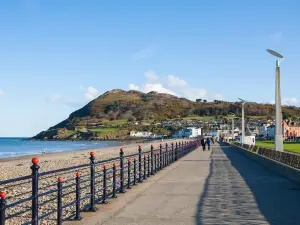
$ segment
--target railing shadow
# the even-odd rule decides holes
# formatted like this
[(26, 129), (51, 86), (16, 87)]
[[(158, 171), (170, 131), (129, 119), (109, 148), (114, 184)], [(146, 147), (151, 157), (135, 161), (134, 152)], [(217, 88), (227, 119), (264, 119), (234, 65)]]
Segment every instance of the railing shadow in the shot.
[(206, 180), (203, 193), (198, 204), (196, 219), (196, 224), (200, 225), (213, 224), (253, 224), (290, 225), (300, 224), (300, 185), (296, 184), (255, 162), (233, 148), (221, 146), (221, 148), (213, 150), (211, 159), (209, 175)]

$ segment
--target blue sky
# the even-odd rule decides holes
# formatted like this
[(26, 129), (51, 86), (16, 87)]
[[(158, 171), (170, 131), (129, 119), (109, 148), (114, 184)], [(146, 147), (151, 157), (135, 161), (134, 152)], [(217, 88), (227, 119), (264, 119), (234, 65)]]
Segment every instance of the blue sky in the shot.
[(222, 99), (234, 102), (238, 96), (256, 102), (271, 102), (274, 98), (275, 58), (267, 54), (265, 49), (270, 48), (278, 51), (286, 57), (281, 65), (283, 102), (298, 105), (300, 100), (298, 88), (300, 81), (300, 44), (300, 1), (254, 0), (250, 1), (230, 0), (190, 1), (87, 1), (53, 0), (49, 1), (15, 0), (16, 1), (0, 1), (0, 136), (31, 136), (67, 118), (71, 112), (87, 103), (91, 99), (110, 89), (119, 88), (127, 90), (131, 88), (146, 91), (154, 90), (169, 92), (192, 99), (199, 97), (210, 99)]

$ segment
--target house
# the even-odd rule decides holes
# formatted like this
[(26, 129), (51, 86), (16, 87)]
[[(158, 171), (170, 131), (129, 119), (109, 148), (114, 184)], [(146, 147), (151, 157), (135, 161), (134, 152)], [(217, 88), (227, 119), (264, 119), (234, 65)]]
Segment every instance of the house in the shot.
[(201, 136), (201, 128), (189, 127), (188, 128), (179, 130), (177, 134), (173, 135), (173, 137), (180, 138), (194, 138), (200, 136)]
[(284, 121), (283, 124), (283, 135), (284, 139), (286, 139), (295, 138), (300, 136), (300, 126), (298, 126), (293, 122)]
[(143, 131), (136, 131), (138, 132), (134, 131), (131, 131), (130, 134), (131, 137), (148, 137), (146, 138), (151, 137), (152, 133), (151, 132)]

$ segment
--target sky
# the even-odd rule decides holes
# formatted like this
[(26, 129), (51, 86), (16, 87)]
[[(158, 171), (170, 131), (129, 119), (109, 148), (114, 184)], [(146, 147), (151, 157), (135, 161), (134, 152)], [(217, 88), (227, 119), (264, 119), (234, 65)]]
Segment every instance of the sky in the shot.
[(26, 137), (32, 136), (67, 118), (71, 112), (81, 107), (108, 90), (119, 88), (124, 90), (135, 89), (145, 92), (154, 91), (170, 93), (194, 100), (198, 98), (213, 100), (237, 101), (237, 97), (262, 103), (273, 102), (275, 97), (275, 72), (276, 58), (264, 51), (269, 48), (280, 52), (285, 58), (281, 65), (281, 83), (283, 103), (300, 106), (300, 93), (298, 87), (300, 80), (300, 28), (300, 1), (294, 0), (279, 1), (261, 0), (244, 1), (236, 0), (182, 1), (167, 0), (135, 1), (94, 1), (54, 0), (48, 1), (24, 0), (14, 1), (0, 1), (0, 136), (5, 137), (21, 136)]

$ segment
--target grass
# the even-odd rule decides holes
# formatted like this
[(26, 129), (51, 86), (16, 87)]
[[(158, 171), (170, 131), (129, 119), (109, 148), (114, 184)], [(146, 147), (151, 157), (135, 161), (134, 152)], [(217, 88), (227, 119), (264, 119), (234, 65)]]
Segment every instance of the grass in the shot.
[(119, 128), (97, 128), (93, 129), (90, 129), (90, 131), (103, 134), (110, 132), (118, 131), (121, 129)]
[(188, 117), (184, 117), (183, 120), (201, 120), (206, 121), (211, 120), (215, 118), (215, 116), (203, 116), (205, 117), (197, 116), (190, 116)]
[[(292, 152), (296, 153), (300, 153), (300, 142), (284, 142), (284, 151)], [(256, 145), (259, 146), (263, 147), (268, 148), (274, 149), (274, 141), (256, 141)]]
[(71, 130), (69, 130), (65, 133), (69, 136), (73, 135), (78, 132)]

